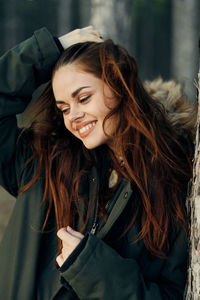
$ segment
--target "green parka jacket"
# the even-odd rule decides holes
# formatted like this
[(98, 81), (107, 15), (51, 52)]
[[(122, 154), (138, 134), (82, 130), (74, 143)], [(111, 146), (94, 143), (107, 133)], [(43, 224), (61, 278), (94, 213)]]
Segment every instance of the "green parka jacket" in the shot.
[[(44, 221), (45, 209), (41, 204), (44, 187), (44, 180), (43, 176), (27, 191), (17, 197), (18, 191), (23, 182), (27, 182), (34, 170), (23, 167), (26, 160), (31, 155), (31, 150), (27, 145), (25, 136), (17, 139), (20, 131), (17, 126), (16, 115), (24, 111), (31, 99), (32, 94), (37, 87), (49, 79), (52, 68), (59, 56), (60, 52), (52, 36), (46, 29), (42, 28), (34, 33), (32, 37), (9, 51), (0, 60), (0, 183), (8, 191), (17, 198), (16, 204), (9, 223), (0, 246), (0, 300), (7, 300), (73, 300), (77, 299), (126, 300), (141, 300), (182, 299), (186, 279), (187, 261), (188, 257), (186, 232), (181, 229), (171, 236), (171, 247), (164, 259), (152, 257), (145, 247), (142, 241), (132, 243), (138, 232), (137, 224), (120, 240), (115, 239), (119, 229), (128, 212), (128, 202), (130, 197), (134, 197), (131, 184), (123, 179), (114, 196), (115, 203), (106, 223), (97, 229), (95, 234), (85, 232), (84, 244), (81, 249), (75, 249), (71, 256), (59, 270), (56, 266), (55, 260), (57, 253), (57, 241), (56, 230), (42, 234), (40, 230)], [(83, 189), (87, 187), (89, 200), (96, 191), (98, 180), (98, 173), (94, 165)], [(54, 215), (51, 223), (55, 223)]]

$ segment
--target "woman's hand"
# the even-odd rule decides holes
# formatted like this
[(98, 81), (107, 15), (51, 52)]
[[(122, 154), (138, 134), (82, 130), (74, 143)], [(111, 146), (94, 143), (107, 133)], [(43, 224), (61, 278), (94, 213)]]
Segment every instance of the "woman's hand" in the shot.
[(84, 42), (92, 41), (93, 42), (102, 42), (103, 40), (100, 36), (100, 35), (97, 31), (93, 29), (93, 26), (90, 26), (79, 29), (76, 29), (58, 38), (63, 48), (66, 49), (72, 45), (77, 43)]
[(74, 230), (69, 226), (65, 227), (67, 228), (62, 228), (57, 232), (57, 236), (62, 240), (62, 245), (63, 245), (61, 253), (59, 256), (57, 256), (56, 260), (60, 268), (62, 265), (69, 256), (77, 246), (80, 242), (83, 239), (84, 235)]

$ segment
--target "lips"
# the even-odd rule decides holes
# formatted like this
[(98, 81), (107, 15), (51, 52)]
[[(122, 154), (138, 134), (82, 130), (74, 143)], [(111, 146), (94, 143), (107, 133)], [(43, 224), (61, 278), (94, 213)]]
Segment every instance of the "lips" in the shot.
[(80, 123), (81, 124), (77, 124), (76, 123), (75, 128), (77, 131), (86, 126), (95, 122), (95, 123), (98, 121), (94, 120), (91, 120), (93, 121), (88, 121)]
[(87, 136), (94, 128), (96, 124), (97, 121), (91, 121), (89, 122), (85, 122), (81, 124), (77, 124), (76, 129), (78, 132), (81, 138), (83, 138)]

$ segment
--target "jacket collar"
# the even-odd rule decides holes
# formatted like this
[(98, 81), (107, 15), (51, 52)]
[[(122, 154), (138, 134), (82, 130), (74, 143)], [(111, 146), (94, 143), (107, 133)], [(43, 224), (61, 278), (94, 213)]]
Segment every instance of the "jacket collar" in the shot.
[[(133, 191), (132, 190), (131, 184), (128, 180), (124, 179), (122, 179), (119, 188), (114, 196), (116, 200), (111, 212), (109, 215), (107, 220), (105, 224), (96, 234), (97, 237), (103, 239), (110, 230), (126, 206), (131, 196)], [(91, 170), (90, 174), (89, 175), (89, 208), (94, 198), (97, 192), (99, 184), (99, 178), (97, 168), (94, 166)], [(89, 222), (90, 227), (91, 226), (91, 222)], [(88, 226), (87, 229), (89, 229)]]

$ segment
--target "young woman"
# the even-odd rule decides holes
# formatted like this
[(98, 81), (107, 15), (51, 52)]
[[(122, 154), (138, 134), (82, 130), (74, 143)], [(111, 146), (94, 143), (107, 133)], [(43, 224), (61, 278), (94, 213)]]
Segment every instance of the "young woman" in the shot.
[[(83, 38), (79, 30), (58, 40), (53, 39), (45, 28), (35, 32), (34, 36), (6, 53), (0, 60), (0, 131), (0, 161), (1, 167), (0, 182), (10, 193), (18, 198), (11, 219), (0, 248), (0, 299), (8, 300), (93, 299), (137, 300), (142, 299), (182, 299), (187, 275), (187, 222), (184, 204), (188, 180), (191, 176), (190, 158), (188, 152), (188, 142), (183, 135), (180, 137), (169, 121), (163, 107), (145, 91), (139, 79), (136, 62), (123, 47), (116, 45), (110, 40), (103, 42), (95, 31), (90, 27), (84, 30)], [(30, 101), (33, 91), (41, 84), (47, 82), (42, 95), (28, 108), (31, 115), (31, 124), (29, 128), (19, 129), (16, 123), (16, 114), (23, 112)], [(63, 52), (61, 45), (65, 48), (74, 43)]]

